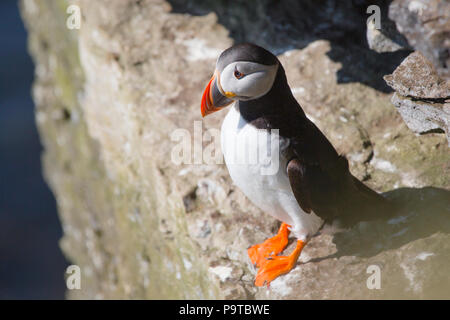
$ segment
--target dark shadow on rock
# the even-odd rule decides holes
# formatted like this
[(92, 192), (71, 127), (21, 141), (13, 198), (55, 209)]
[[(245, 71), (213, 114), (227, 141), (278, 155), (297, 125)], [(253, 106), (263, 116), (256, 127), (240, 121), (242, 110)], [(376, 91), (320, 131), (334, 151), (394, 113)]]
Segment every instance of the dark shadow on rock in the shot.
[[(426, 187), (422, 188), (402, 188), (391, 191), (385, 194), (387, 198), (391, 199), (397, 205), (398, 209), (392, 217), (386, 220), (381, 220), (366, 222), (362, 222), (347, 231), (338, 233), (334, 235), (333, 241), (336, 245), (337, 251), (332, 257), (338, 257), (351, 255), (362, 257), (370, 257), (387, 250), (396, 249), (408, 243), (418, 239), (425, 238), (437, 233), (443, 233), (450, 234), (450, 191), (432, 187)], [(331, 256), (319, 259), (330, 258)]]
[(327, 54), (333, 61), (337, 61), (341, 63), (342, 67), (337, 73), (338, 83), (346, 83), (359, 82), (382, 92), (388, 93), (393, 91), (386, 83), (383, 78), (384, 75), (391, 74), (412, 51), (408, 50), (401, 50), (394, 52), (378, 53), (368, 48), (355, 46), (350, 49), (337, 46), (333, 46), (331, 50)]
[(341, 63), (342, 67), (337, 76), (339, 83), (360, 82), (383, 92), (393, 92), (383, 81), (383, 76), (392, 72), (410, 52), (406, 50), (390, 53), (377, 53), (368, 47), (366, 36), (366, 21), (369, 16), (366, 12), (368, 6), (375, 4), (381, 8), (381, 23), (392, 24), (392, 21), (388, 21), (387, 12), (390, 0), (369, 1), (365, 0), (342, 1), (336, 0), (282, 0), (263, 0), (259, 1), (237, 0), (219, 0), (215, 1), (203, 0), (168, 0), (174, 13), (185, 13), (193, 15), (205, 15), (211, 12), (215, 12), (220, 23), (227, 28), (235, 42), (252, 42), (268, 49), (277, 55), (289, 50), (305, 48), (309, 43), (321, 39), (330, 41), (331, 49), (328, 55), (333, 61)]

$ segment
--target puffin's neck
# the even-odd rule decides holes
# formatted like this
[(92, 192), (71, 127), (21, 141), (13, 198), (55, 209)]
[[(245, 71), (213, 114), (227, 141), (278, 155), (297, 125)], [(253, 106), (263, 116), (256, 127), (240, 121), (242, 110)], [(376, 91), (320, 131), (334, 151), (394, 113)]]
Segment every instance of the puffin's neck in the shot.
[(284, 70), (280, 63), (275, 80), (271, 89), (267, 94), (257, 99), (245, 101), (239, 101), (234, 105), (239, 111), (244, 119), (248, 122), (250, 122), (258, 118), (277, 114), (293, 112), (297, 109), (302, 110), (293, 96), (287, 81), (287, 79)]

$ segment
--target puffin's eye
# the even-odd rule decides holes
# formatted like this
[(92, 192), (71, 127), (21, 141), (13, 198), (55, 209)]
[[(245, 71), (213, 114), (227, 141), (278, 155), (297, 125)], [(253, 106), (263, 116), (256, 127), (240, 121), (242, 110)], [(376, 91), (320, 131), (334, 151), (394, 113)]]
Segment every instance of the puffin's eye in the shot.
[(234, 71), (234, 76), (238, 79), (240, 79), (245, 75), (243, 74), (237, 70)]

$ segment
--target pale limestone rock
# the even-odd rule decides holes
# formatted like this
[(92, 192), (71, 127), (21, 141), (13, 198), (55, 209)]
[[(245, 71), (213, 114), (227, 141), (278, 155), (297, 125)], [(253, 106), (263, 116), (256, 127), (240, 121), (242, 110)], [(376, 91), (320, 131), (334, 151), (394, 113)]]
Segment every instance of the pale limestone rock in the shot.
[(450, 79), (450, 40), (449, 36), (450, 30), (450, 2), (443, 0), (394, 0), (389, 7), (389, 17), (396, 22), (397, 30), (406, 37), (410, 46), (421, 52), (432, 62), (440, 76)]
[(408, 56), (392, 74), (384, 77), (385, 81), (396, 91), (391, 100), (403, 118), (408, 127), (413, 131), (419, 134), (440, 131), (445, 132), (450, 146), (450, 80), (443, 79), (437, 73), (433, 65), (419, 52), (414, 52)]

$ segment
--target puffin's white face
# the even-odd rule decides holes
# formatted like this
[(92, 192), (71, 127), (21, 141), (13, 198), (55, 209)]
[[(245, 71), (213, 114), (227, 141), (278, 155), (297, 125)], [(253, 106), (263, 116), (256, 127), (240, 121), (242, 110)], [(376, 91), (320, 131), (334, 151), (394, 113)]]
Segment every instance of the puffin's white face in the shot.
[(256, 45), (247, 43), (238, 44), (225, 50), (218, 58), (214, 74), (208, 83), (202, 95), (201, 108), (201, 112), (203, 117), (224, 108), (237, 100), (246, 101), (260, 98), (267, 94), (272, 88), (276, 79), (280, 67), (278, 59), (271, 53), (265, 49)]
[(256, 99), (265, 95), (272, 88), (278, 69), (278, 65), (265, 65), (253, 62), (245, 61), (236, 61), (227, 65), (219, 75), (218, 89), (223, 95), (230, 99), (237, 100), (249, 100)]

